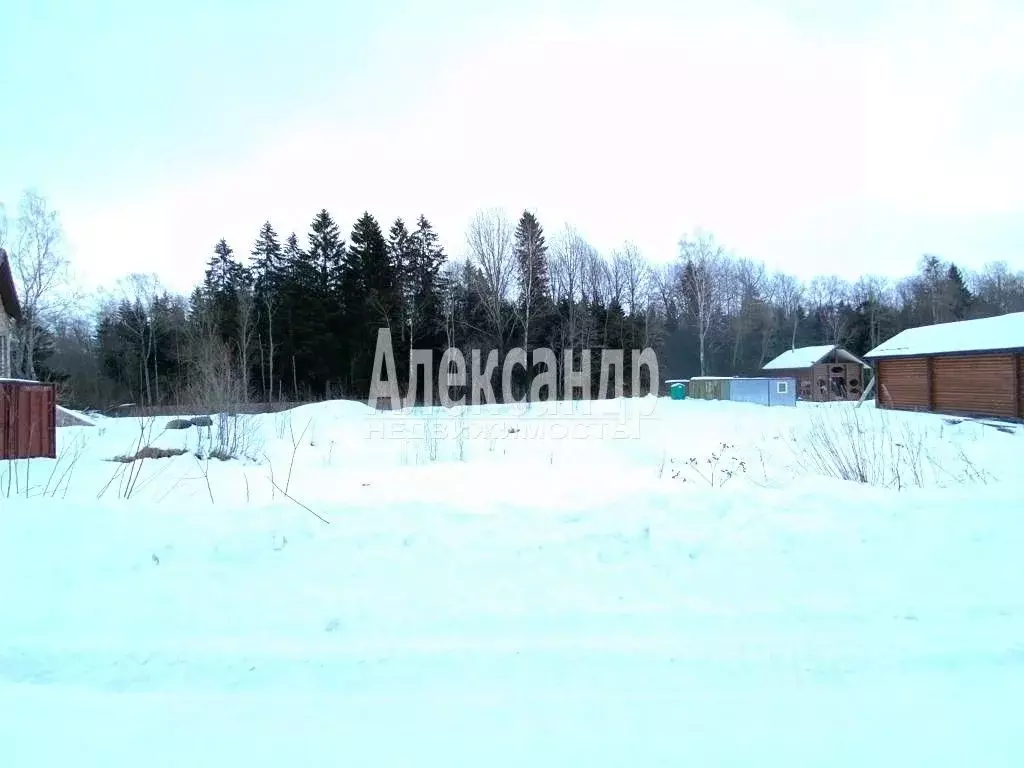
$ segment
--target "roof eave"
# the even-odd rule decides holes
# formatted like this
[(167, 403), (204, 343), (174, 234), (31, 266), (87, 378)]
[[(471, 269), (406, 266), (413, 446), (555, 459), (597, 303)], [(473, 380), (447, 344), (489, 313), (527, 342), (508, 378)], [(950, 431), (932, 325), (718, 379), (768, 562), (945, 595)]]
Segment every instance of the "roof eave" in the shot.
[(869, 353), (864, 356), (868, 359), (875, 360), (917, 358), (967, 356), (1013, 354), (1024, 354), (1024, 346), (990, 349), (981, 349), (929, 352)]
[(15, 285), (8, 255), (4, 249), (0, 248), (0, 300), (7, 315), (16, 321), (20, 321), (22, 317), (22, 310)]

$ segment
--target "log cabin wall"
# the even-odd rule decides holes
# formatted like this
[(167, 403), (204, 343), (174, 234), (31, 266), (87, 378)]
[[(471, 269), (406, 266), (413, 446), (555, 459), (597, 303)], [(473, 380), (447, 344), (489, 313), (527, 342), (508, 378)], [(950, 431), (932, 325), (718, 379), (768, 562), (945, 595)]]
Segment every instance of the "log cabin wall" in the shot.
[(972, 354), (880, 359), (877, 364), (877, 395), (879, 405), (886, 408), (927, 411), (952, 414), (1024, 419), (1024, 395), (1021, 382), (1024, 377), (1024, 356), (1020, 353), (999, 353), (995, 354)]

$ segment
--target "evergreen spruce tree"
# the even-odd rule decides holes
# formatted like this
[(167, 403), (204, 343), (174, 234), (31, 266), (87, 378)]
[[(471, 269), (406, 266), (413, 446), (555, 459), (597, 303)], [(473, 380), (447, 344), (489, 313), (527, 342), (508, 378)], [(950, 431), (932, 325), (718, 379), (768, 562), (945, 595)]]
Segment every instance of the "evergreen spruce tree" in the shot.
[(309, 237), (308, 261), (317, 274), (317, 284), (321, 291), (329, 294), (338, 284), (345, 255), (345, 243), (340, 234), (339, 227), (327, 211), (323, 208), (312, 222)]
[(376, 219), (366, 211), (354, 225), (351, 235), (341, 293), (346, 307), (346, 325), (352, 341), (348, 385), (362, 396), (368, 393), (378, 328), (390, 328), (394, 337), (394, 322), (399, 320), (402, 304), (400, 275), (398, 265)]
[(400, 378), (408, 379), (409, 351), (413, 345), (410, 333), (418, 324), (412, 319), (415, 308), (415, 292), (413, 288), (413, 241), (404, 220), (398, 217), (392, 225), (388, 237), (388, 248), (391, 259), (397, 271), (400, 285), (400, 308), (396, 322), (401, 326), (393, 331), (393, 341), (397, 373)]
[(296, 233), (292, 231), (286, 240), (283, 250), (283, 265), (286, 270), (289, 264), (294, 264), (303, 257), (303, 253), (298, 241)]
[(518, 270), (519, 294), (517, 312), (522, 330), (523, 347), (529, 352), (531, 336), (536, 335), (537, 328), (534, 321), (547, 312), (550, 298), (547, 258), (547, 247), (542, 227), (534, 214), (529, 211), (524, 211), (516, 228), (514, 249)]
[(410, 283), (413, 269), (412, 256), (413, 242), (403, 218), (397, 218), (392, 225), (388, 237), (388, 248), (393, 262), (398, 270), (401, 282), (404, 290)]
[(426, 217), (421, 214), (417, 221), (417, 228), (411, 235), (411, 255), (407, 278), (413, 324), (414, 341), (426, 344), (435, 349), (440, 347), (440, 331), (443, 326), (441, 298), (440, 272), (447, 259), (436, 232)]
[(213, 255), (208, 263), (202, 290), (202, 308), (209, 313), (209, 319), (215, 326), (223, 340), (231, 342), (236, 338), (238, 331), (238, 300), (236, 291), (245, 278), (245, 268), (236, 258), (233, 250), (223, 238), (215, 246)]
[(276, 360), (274, 366), (276, 382), (272, 379), (268, 385), (280, 393), (287, 389), (296, 399), (300, 394), (298, 365), (299, 361), (299, 346), (303, 338), (303, 329), (299, 327), (299, 319), (305, 312), (303, 306), (308, 297), (306, 293), (308, 286), (305, 254), (299, 243), (296, 233), (292, 231), (286, 239), (282, 248), (277, 289), (276, 329), (280, 330), (275, 334)]
[(940, 259), (933, 255), (926, 255), (921, 258), (920, 273), (920, 283), (918, 301), (920, 305), (918, 312), (926, 324), (931, 324), (941, 322), (943, 318), (945, 283), (945, 270)]
[(271, 224), (268, 220), (263, 226), (251, 252), (254, 278), (254, 298), (256, 305), (256, 323), (262, 383), (266, 400), (272, 400), (276, 371), (279, 341), (275, 336), (275, 325), (280, 323), (277, 315), (282, 299), (282, 288), (285, 276), (281, 245)]
[(951, 264), (947, 272), (946, 280), (947, 282), (948, 302), (951, 315), (953, 320), (962, 320), (967, 318), (973, 303), (973, 297), (964, 280), (962, 273), (955, 264)]
[(281, 278), (283, 264), (282, 253), (282, 246), (278, 239), (278, 235), (268, 220), (263, 225), (251, 251), (253, 272), (257, 287), (260, 292), (272, 292), (272, 286)]
[(297, 324), (295, 354), (305, 375), (297, 378), (304, 380), (314, 392), (332, 396), (331, 383), (337, 383), (346, 369), (342, 342), (347, 332), (343, 319), (343, 299), (341, 292), (346, 256), (346, 246), (336, 223), (326, 210), (322, 209), (313, 220), (308, 238), (310, 248), (299, 258), (295, 287), (299, 290), (293, 315)]
[(415, 258), (415, 270), (421, 294), (425, 294), (435, 284), (437, 277), (447, 258), (439, 242), (439, 237), (428, 220), (421, 214), (417, 221), (417, 228), (412, 235), (413, 247)]

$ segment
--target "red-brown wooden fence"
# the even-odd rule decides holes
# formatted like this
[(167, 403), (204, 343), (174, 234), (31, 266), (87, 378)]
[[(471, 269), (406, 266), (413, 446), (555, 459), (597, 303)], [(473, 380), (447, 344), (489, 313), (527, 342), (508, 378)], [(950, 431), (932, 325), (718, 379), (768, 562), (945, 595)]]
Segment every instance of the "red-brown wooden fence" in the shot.
[(36, 458), (56, 458), (56, 393), (54, 385), (30, 381), (0, 380), (0, 460)]

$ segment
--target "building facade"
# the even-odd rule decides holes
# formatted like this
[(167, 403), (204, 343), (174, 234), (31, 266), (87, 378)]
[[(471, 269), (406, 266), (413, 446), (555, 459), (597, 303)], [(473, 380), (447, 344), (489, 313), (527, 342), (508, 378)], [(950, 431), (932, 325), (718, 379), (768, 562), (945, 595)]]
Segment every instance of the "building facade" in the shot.
[(1024, 312), (988, 318), (939, 324), (908, 329), (872, 350), (866, 356), (875, 366), (877, 404), (884, 408), (932, 412), (968, 416), (1024, 419)]

